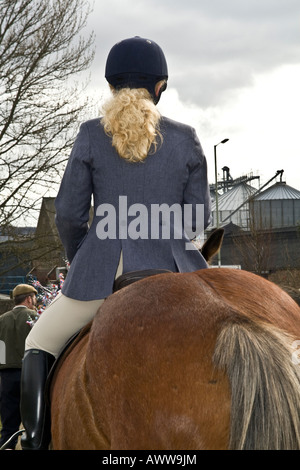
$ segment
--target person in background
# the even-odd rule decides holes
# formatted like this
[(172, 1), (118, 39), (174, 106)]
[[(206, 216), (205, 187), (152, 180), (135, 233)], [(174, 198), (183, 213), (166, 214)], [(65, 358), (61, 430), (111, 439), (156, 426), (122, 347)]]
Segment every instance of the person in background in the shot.
[[(20, 284), (14, 288), (12, 295), (15, 305), (13, 309), (5, 313), (0, 316), (0, 335), (1, 347), (0, 370), (0, 412), (2, 428), (1, 430), (0, 447), (15, 433), (18, 431), (21, 423), (20, 408), (20, 387), (22, 360), (24, 355), (25, 343), (26, 338), (30, 331), (30, 322), (34, 320), (36, 315), (36, 297), (37, 291), (32, 286), (25, 284)], [(11, 442), (11, 448), (14, 449), (17, 443), (17, 437)]]
[[(156, 106), (167, 86), (168, 70), (166, 59), (161, 47), (154, 41), (140, 37), (132, 37), (119, 42), (113, 46), (107, 57), (105, 75), (112, 93), (111, 99), (103, 107), (103, 116), (88, 121), (82, 124), (70, 155), (56, 200), (56, 224), (70, 264), (70, 268), (61, 291), (51, 304), (47, 307), (27, 338), (22, 373), (21, 414), (26, 434), (21, 437), (22, 449), (40, 450), (48, 448), (50, 435), (44, 432), (49, 427), (45, 419), (46, 402), (43, 398), (43, 392), (49, 368), (67, 341), (93, 318), (106, 297), (112, 294), (115, 279), (119, 274), (145, 270), (166, 270), (174, 272), (187, 272), (207, 268), (207, 263), (191, 241), (197, 234), (197, 207), (202, 206), (203, 223), (198, 228), (202, 233), (210, 222), (211, 204), (206, 159), (195, 131), (192, 127), (161, 116)], [(179, 218), (170, 223), (170, 236), (165, 236), (164, 230), (165, 226), (159, 215), (152, 218), (153, 210), (159, 206), (179, 209)], [(183, 211), (186, 207), (190, 210), (189, 227), (183, 226)], [(89, 228), (89, 218), (92, 200), (94, 204), (94, 218)], [(137, 215), (138, 207), (142, 212), (138, 223), (132, 216)]]

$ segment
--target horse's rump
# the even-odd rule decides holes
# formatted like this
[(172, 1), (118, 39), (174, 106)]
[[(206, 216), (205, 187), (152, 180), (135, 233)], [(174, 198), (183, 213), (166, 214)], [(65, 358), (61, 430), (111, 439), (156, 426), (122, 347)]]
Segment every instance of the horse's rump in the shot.
[[(165, 274), (137, 282), (110, 296), (104, 303), (95, 317), (90, 333), (77, 343), (62, 365), (54, 384), (52, 410), (54, 449), (159, 449), (177, 450), (254, 448), (260, 442), (262, 448), (299, 448), (299, 385), (297, 375), (289, 363), (287, 338), (277, 328), (284, 330), (294, 338), (300, 327), (299, 308), (288, 296), (262, 279), (241, 271), (209, 269), (187, 274)], [(274, 429), (264, 447), (264, 429), (270, 429), (270, 423), (273, 418), (272, 403), (286, 414), (285, 431), (290, 424), (294, 429), (284, 441)], [(281, 407), (279, 398), (270, 401), (281, 374), (281, 395), (285, 401), (287, 389), (291, 395), (289, 406)], [(237, 400), (240, 406), (248, 402), (253, 404), (244, 412), (235, 412)], [(270, 362), (275, 346), (278, 351), (272, 364), (265, 364), (264, 355)], [(274, 372), (276, 365), (279, 372), (269, 381), (266, 375)], [(247, 370), (248, 365), (241, 353), (246, 357), (251, 356), (251, 369)], [(265, 397), (269, 405), (266, 413), (261, 404)], [(287, 373), (291, 378), (286, 390), (284, 377)], [(260, 391), (256, 399), (254, 388), (260, 384)], [(236, 417), (241, 420), (241, 428), (235, 426)], [(240, 393), (231, 393), (231, 383)], [(264, 421), (258, 420), (259, 412), (264, 414)], [(238, 441), (234, 436), (238, 433), (244, 436)], [(298, 414), (292, 419), (290, 415), (298, 410)], [(283, 359), (281, 367), (277, 365)]]

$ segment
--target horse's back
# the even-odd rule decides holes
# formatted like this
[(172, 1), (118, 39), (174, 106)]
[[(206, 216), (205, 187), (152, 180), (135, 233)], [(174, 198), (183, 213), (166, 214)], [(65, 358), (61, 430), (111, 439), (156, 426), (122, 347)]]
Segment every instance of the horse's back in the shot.
[[(244, 318), (250, 322), (252, 315), (260, 322), (275, 324), (279, 323), (291, 333), (300, 327), (299, 309), (279, 292), (266, 282), (241, 271), (209, 269), (187, 274), (165, 274), (140, 281), (125, 288), (109, 297), (104, 303), (95, 318), (89, 336), (77, 344), (62, 366), (54, 385), (52, 409), (54, 448), (85, 449), (186, 449), (227, 449), (229, 444), (231, 401), (231, 395), (228, 377), (225, 370), (216, 367), (213, 361), (215, 347), (218, 336), (226, 324), (237, 322)], [(290, 312), (293, 320), (279, 318), (281, 307)], [(267, 310), (274, 309), (269, 319)]]
[[(94, 320), (88, 344), (78, 345), (64, 363), (60, 372), (62, 383), (66, 373), (71, 386), (64, 390), (73, 396), (73, 401), (63, 404), (69, 408), (66, 417), (74, 416), (72, 407), (87, 411), (84, 397), (76, 403), (78, 376), (90, 378), (84, 382), (85, 393), (93, 403), (99, 421), (95, 424), (107, 437), (106, 445), (114, 449), (182, 449), (225, 448), (228, 442), (230, 398), (228, 383), (225, 373), (212, 369), (212, 357), (216, 335), (216, 317), (210, 315), (212, 304), (218, 304), (214, 297), (203, 294), (205, 299), (195, 292), (199, 283), (197, 277), (186, 278), (176, 274), (167, 274), (150, 278), (127, 287), (109, 297), (104, 303)], [(58, 428), (62, 428), (62, 415), (58, 413), (54, 418), (54, 437)], [(97, 433), (91, 433), (89, 448), (102, 448), (103, 443), (92, 439)], [(87, 356), (84, 364), (78, 363), (78, 356)], [(220, 436), (220, 441), (215, 444), (216, 425)], [(54, 399), (57, 391), (63, 383), (54, 385)], [(73, 372), (69, 363), (74, 360)], [(83, 440), (76, 444), (85, 447)], [(74, 446), (74, 441), (65, 444)], [(214, 420), (219, 415), (218, 422)], [(84, 368), (84, 373), (79, 369)]]

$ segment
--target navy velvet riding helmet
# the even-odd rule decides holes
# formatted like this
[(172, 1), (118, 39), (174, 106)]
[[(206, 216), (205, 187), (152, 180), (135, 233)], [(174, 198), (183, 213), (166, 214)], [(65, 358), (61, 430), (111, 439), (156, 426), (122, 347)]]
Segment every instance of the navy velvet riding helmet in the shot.
[(166, 89), (166, 85), (162, 87), (158, 96), (155, 96), (155, 86), (157, 82), (164, 79), (168, 80), (168, 69), (165, 56), (160, 46), (151, 40), (137, 36), (135, 37), (123, 40), (114, 45), (110, 51), (107, 58), (105, 73), (105, 78), (114, 88), (119, 89), (127, 87), (132, 88), (146, 88), (151, 95), (155, 104), (159, 101), (161, 93)]

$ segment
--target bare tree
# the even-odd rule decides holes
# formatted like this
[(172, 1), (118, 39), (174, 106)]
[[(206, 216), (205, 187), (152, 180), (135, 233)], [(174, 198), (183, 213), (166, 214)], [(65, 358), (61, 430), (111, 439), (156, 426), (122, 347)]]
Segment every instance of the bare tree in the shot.
[(260, 220), (256, 219), (252, 204), (250, 204), (249, 213), (248, 230), (246, 231), (241, 230), (233, 236), (233, 241), (237, 250), (241, 265), (246, 270), (252, 271), (258, 274), (262, 274), (266, 272), (270, 269), (270, 262), (272, 251), (272, 243), (273, 237), (272, 230), (266, 230), (263, 226)]
[(74, 85), (75, 75), (87, 69), (93, 58), (93, 33), (86, 37), (82, 36), (90, 8), (87, 0), (0, 0), (0, 227), (9, 227), (21, 218), (40, 208), (41, 198), (46, 192), (60, 181), (61, 173), (73, 142), (82, 111), (86, 108), (87, 104), (83, 97), (84, 85)]

